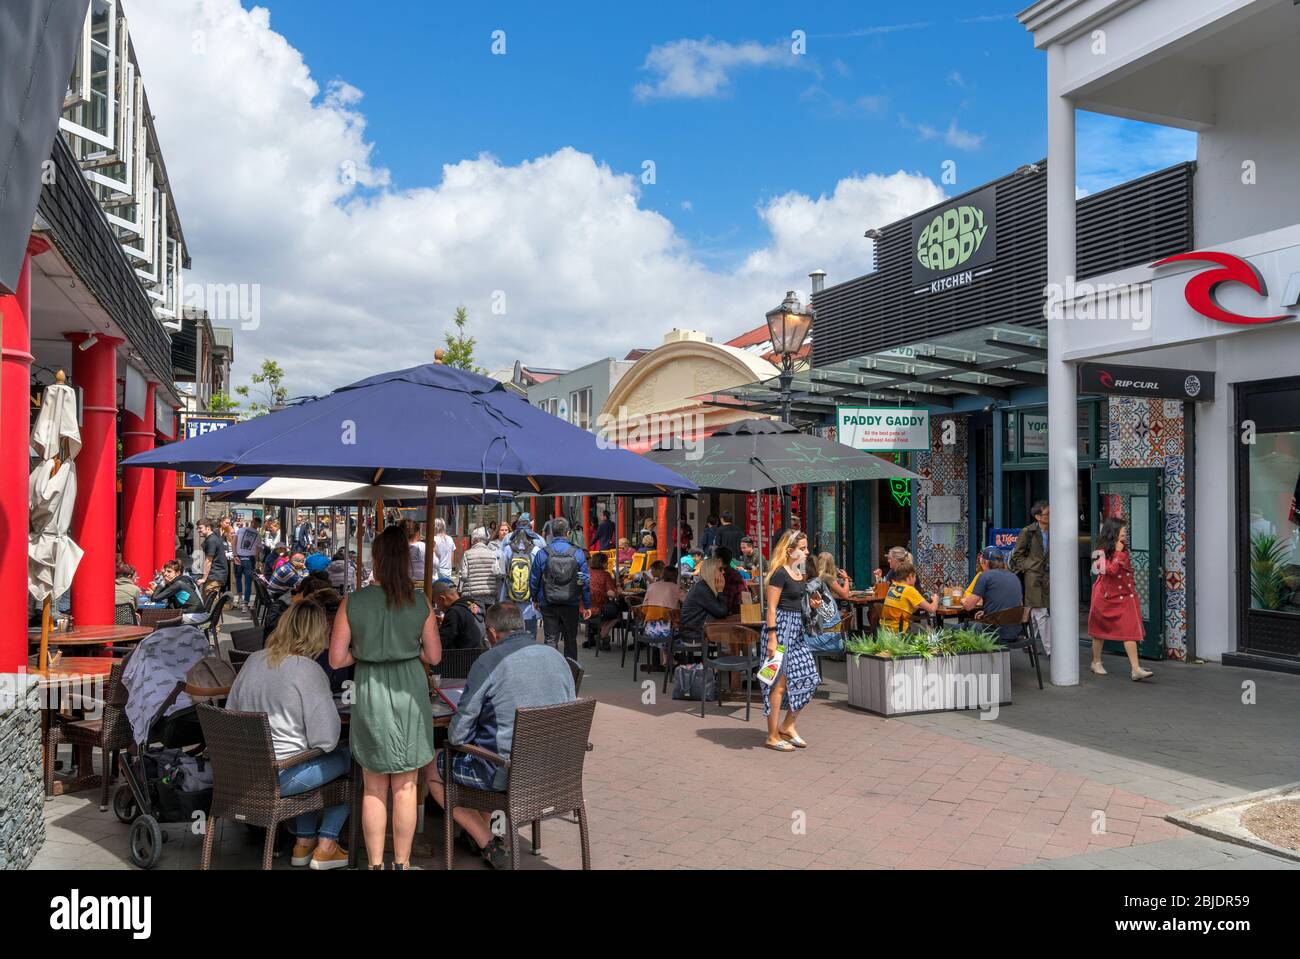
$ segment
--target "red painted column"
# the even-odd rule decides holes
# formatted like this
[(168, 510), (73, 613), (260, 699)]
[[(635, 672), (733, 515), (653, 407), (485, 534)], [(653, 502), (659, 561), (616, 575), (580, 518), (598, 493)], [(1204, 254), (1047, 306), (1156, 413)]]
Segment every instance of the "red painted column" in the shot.
[(656, 549), (657, 559), (667, 563), (671, 555), (672, 546), (671, 541), (671, 532), (668, 521), (668, 497), (661, 497), (656, 500)]
[[(176, 557), (177, 473), (171, 470), (154, 470), (154, 530), (153, 565), (155, 570), (161, 568), (164, 563)], [(174, 418), (170, 435), (158, 435), (158, 439), (169, 440), (175, 439)], [(143, 579), (153, 571), (137, 570)]]
[[(78, 491), (70, 531), (71, 538), (85, 551), (72, 583), (72, 609), (78, 625), (108, 625), (114, 622), (114, 570), (116, 559), (116, 443), (117, 439), (116, 370), (116, 351), (122, 340), (100, 336), (87, 350), (73, 349), (72, 384), (81, 389), (83, 404), (81, 432), (82, 448), (76, 460)], [(87, 334), (74, 334), (67, 337), (75, 344), (83, 343)]]
[(623, 538), (628, 536), (627, 527), (626, 502), (626, 497), (620, 496), (617, 499), (617, 516), (616, 523), (615, 548), (618, 546), (618, 539)]
[(538, 515), (538, 502), (537, 497), (530, 497), (529, 504), (529, 512), (532, 519), (534, 530), (539, 532), (543, 522)]
[[(140, 580), (148, 576), (154, 571), (154, 470), (136, 467), (122, 469), (122, 486), (123, 561), (135, 567)], [(154, 411), (156, 383), (148, 383), (145, 400), (145, 420), (128, 411), (122, 411), (122, 459), (153, 449), (155, 432)]]
[(29, 511), (28, 475), (30, 426), (30, 404), (29, 391), (31, 355), (30, 296), (30, 264), (33, 249), (31, 242), (23, 261), (15, 292), (0, 294), (0, 460), (0, 598), (0, 673), (14, 673), (25, 666), (27, 659), (27, 603), (19, 601), (28, 595), (27, 562)]
[(585, 539), (589, 546), (594, 542), (595, 525), (592, 521), (593, 517), (592, 510), (592, 496), (583, 496), (581, 499), (581, 523)]

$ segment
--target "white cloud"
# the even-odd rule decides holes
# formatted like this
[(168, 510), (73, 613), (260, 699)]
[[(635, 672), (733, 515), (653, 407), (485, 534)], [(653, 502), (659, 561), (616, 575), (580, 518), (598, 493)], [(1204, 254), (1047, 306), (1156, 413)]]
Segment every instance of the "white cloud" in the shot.
[[(826, 268), (833, 283), (866, 272), (871, 248), (861, 233), (940, 200), (936, 184), (916, 174), (850, 177), (816, 200), (794, 191), (766, 200), (755, 213), (772, 236), (735, 268), (710, 268), (663, 215), (642, 207), (639, 173), (621, 173), (568, 146), (511, 166), (485, 154), (450, 163), (429, 184), (397, 189), (373, 159), (359, 90), (341, 80), (321, 87), (297, 51), (272, 30), (266, 10), (242, 10), (237, 0), (132, 0), (132, 35), (193, 260), (188, 282), (261, 284), (261, 321), (258, 330), (235, 329), (238, 383), (267, 356), (282, 362), (291, 394), (320, 393), (379, 371), (430, 361), (458, 304), (467, 306), (481, 366), (501, 369), (519, 358), (548, 367), (573, 365), (655, 344), (672, 326), (691, 326), (724, 340), (754, 326), (787, 289), (806, 290), (808, 270)], [(207, 56), (191, 53), (195, 30), (204, 31)], [(504, 295), (505, 315), (491, 310)]]
[(953, 148), (969, 151), (978, 150), (982, 145), (986, 135), (971, 133), (958, 127), (955, 118), (951, 120), (947, 129), (942, 131), (928, 123), (913, 123), (905, 114), (899, 114), (899, 126), (915, 133), (921, 140), (926, 141), (942, 138), (945, 143)]
[(802, 66), (802, 58), (794, 54), (788, 44), (783, 42), (767, 45), (751, 41), (735, 44), (706, 37), (702, 39), (681, 39), (652, 47), (642, 67), (657, 78), (652, 82), (636, 84), (633, 93), (638, 100), (661, 98), (679, 98), (692, 99), (721, 97), (728, 92), (735, 72), (748, 68)]

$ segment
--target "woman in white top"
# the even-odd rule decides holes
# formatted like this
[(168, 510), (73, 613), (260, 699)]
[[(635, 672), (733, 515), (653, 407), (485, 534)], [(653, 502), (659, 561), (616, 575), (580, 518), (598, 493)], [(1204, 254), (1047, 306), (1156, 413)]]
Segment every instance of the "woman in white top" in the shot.
[(455, 549), (455, 542), (446, 532), (445, 521), (438, 517), (435, 521), (434, 549), (437, 562), (437, 578), (451, 580), (453, 572), (453, 564)]
[[(328, 618), (322, 605), (308, 601), (294, 603), (283, 613), (264, 648), (251, 655), (234, 681), (226, 704), (229, 710), (267, 714), (277, 761), (317, 748), (324, 753), (283, 770), (278, 773), (281, 796), (290, 796), (311, 790), (350, 773), (351, 759), (347, 745), (339, 745), (341, 723), (326, 674), (316, 659), (329, 644)], [(296, 817), (293, 831), (297, 839), (292, 852), (291, 864), (324, 871), (348, 865), (348, 855), (337, 843), (350, 809), (346, 803)]]
[(418, 524), (411, 520), (404, 520), (401, 525), (407, 537), (410, 556), (411, 578), (413, 582), (420, 583), (424, 582), (426, 555), (426, 544), (421, 540)]

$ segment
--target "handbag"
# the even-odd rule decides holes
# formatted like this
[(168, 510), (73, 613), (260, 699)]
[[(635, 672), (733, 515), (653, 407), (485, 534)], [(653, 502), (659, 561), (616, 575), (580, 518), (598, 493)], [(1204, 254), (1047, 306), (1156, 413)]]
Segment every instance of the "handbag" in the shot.
[(677, 666), (674, 675), (674, 685), (672, 697), (674, 700), (709, 701), (717, 701), (716, 672), (706, 669), (701, 663)]

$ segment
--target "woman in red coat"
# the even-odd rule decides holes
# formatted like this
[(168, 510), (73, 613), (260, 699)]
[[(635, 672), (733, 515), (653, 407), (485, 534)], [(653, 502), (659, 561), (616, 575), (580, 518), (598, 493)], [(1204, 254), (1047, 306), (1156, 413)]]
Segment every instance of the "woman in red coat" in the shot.
[(1094, 552), (1094, 570), (1098, 575), (1093, 585), (1087, 630), (1092, 640), (1092, 673), (1105, 676), (1106, 671), (1100, 662), (1104, 641), (1122, 641), (1131, 666), (1131, 678), (1135, 681), (1147, 679), (1154, 674), (1138, 665), (1137, 645), (1144, 637), (1141, 612), (1127, 545), (1127, 528), (1118, 517), (1110, 517), (1105, 520), (1098, 541), (1099, 549)]

